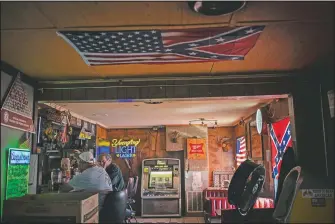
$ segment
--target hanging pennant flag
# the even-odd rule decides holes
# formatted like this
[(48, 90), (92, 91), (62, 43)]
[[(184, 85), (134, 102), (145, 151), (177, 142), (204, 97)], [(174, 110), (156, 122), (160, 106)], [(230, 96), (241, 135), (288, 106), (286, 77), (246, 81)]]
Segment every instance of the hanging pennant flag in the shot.
[(186, 29), (180, 30), (150, 30), (120, 31), (61, 31), (56, 33), (60, 36), (74, 48), (84, 60), (86, 64), (91, 66), (102, 65), (146, 63), (144, 64), (163, 63), (207, 62), (226, 60), (243, 60), (246, 55), (255, 45), (260, 34), (263, 30), (265, 26), (244, 26), (246, 27), (229, 28), (231, 27)]

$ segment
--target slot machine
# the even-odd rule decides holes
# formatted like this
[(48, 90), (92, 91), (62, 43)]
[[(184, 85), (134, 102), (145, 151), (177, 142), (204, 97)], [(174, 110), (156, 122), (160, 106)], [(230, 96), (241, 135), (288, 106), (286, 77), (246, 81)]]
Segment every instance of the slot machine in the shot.
[(181, 217), (181, 183), (180, 160), (171, 158), (155, 158), (153, 159), (147, 159), (143, 160), (142, 165), (141, 197), (142, 208), (141, 213), (141, 217)]

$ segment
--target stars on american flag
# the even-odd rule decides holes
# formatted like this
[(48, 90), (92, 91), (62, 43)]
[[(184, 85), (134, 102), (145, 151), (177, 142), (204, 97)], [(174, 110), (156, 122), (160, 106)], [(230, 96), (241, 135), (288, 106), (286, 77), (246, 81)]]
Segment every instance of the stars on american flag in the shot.
[[(150, 31), (122, 31), (116, 32), (87, 32), (83, 33), (79, 32), (70, 32), (66, 34), (67, 38), (82, 52), (87, 53), (109, 53), (113, 54), (124, 53), (155, 53), (164, 52), (164, 48), (162, 42), (160, 41), (161, 37), (161, 32), (154, 30)], [(171, 51), (171, 49), (167, 49), (167, 52)]]

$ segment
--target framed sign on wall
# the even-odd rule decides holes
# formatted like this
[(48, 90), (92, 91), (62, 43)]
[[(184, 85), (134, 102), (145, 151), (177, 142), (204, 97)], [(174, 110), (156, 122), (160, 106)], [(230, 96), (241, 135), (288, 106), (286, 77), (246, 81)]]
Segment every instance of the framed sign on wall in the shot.
[(187, 158), (190, 160), (206, 160), (207, 158), (207, 153), (206, 146), (207, 148), (206, 139), (204, 138), (188, 138), (187, 141)]

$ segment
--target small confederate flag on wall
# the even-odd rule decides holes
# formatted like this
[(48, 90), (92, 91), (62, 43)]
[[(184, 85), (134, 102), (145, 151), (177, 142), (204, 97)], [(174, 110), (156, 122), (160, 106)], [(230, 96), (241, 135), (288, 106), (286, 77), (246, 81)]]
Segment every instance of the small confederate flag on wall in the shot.
[(207, 62), (225, 60), (243, 60), (246, 55), (254, 46), (259, 36), (263, 30), (265, 26), (248, 26), (234, 28), (226, 27), (177, 30), (161, 30), (109, 31), (61, 31), (57, 33), (76, 50), (87, 64), (92, 66), (103, 65), (145, 63), (145, 64), (164, 63)]

